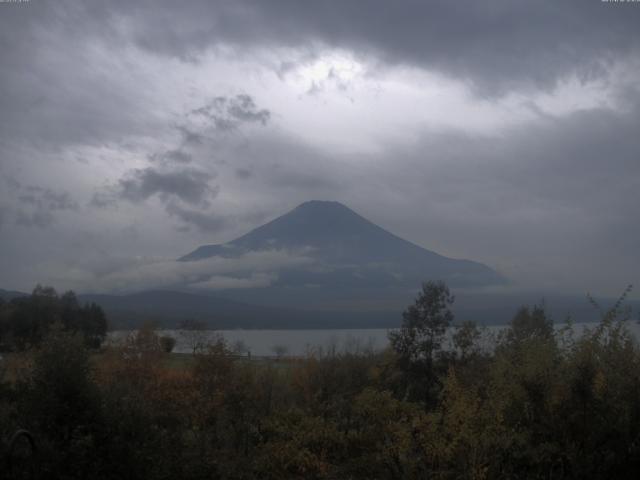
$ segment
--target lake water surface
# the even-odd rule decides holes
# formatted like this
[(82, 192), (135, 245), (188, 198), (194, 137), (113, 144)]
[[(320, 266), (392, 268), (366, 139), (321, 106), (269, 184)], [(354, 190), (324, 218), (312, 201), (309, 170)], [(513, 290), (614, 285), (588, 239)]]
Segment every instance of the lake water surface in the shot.
[[(309, 351), (328, 350), (344, 351), (383, 350), (388, 344), (388, 329), (328, 329), (306, 330), (248, 330), (237, 329), (233, 330), (199, 331), (161, 330), (158, 334), (171, 336), (176, 339), (175, 353), (190, 353), (195, 342), (212, 343), (220, 335), (225, 339), (231, 348), (242, 344), (245, 351), (250, 351), (252, 356), (274, 356), (278, 355), (295, 356), (305, 356)], [(506, 326), (484, 326), (481, 343), (484, 348), (490, 348), (496, 336)], [(122, 341), (130, 332), (128, 331), (115, 331), (109, 333), (109, 339), (115, 342)], [(572, 326), (577, 336), (586, 328), (594, 328), (598, 323), (582, 323)], [(640, 327), (636, 321), (630, 321), (626, 324), (636, 338), (640, 340)], [(445, 348), (450, 345), (450, 339), (445, 342)], [(562, 328), (564, 324), (558, 324), (555, 328)]]

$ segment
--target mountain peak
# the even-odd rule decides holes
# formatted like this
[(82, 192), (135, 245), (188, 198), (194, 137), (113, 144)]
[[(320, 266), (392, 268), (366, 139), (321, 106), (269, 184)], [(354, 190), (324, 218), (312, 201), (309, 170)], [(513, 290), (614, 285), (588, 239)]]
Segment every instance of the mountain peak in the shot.
[(342, 203), (336, 201), (320, 200), (310, 200), (299, 205), (292, 210), (270, 223), (284, 223), (279, 220), (285, 219), (289, 222), (294, 222), (313, 223), (319, 227), (323, 225), (328, 226), (327, 223), (336, 228), (339, 224), (342, 228), (350, 228), (363, 223), (373, 224)]
[[(291, 284), (339, 284), (336, 275), (341, 274), (351, 282), (367, 283), (362, 278), (382, 278), (392, 284), (419, 285), (421, 281), (428, 279), (443, 279), (458, 285), (482, 285), (502, 282), (500, 275), (484, 265), (472, 261), (447, 258), (400, 238), (368, 220), (341, 203), (334, 201), (311, 200), (303, 203), (287, 213), (226, 244), (202, 246), (179, 260), (192, 261), (216, 256), (225, 258), (237, 257), (250, 252), (277, 250), (296, 252), (304, 251), (316, 261), (314, 272), (298, 274)], [(281, 274), (280, 283), (285, 281), (285, 275)]]
[(324, 209), (328, 210), (332, 209), (351, 210), (343, 204), (337, 201), (325, 200), (310, 200), (304, 202), (297, 206), (294, 210), (303, 209), (303, 210), (310, 209)]
[(318, 219), (325, 217), (349, 217), (362, 219), (362, 217), (345, 205), (337, 201), (323, 200), (310, 200), (299, 205), (283, 216), (300, 214)]

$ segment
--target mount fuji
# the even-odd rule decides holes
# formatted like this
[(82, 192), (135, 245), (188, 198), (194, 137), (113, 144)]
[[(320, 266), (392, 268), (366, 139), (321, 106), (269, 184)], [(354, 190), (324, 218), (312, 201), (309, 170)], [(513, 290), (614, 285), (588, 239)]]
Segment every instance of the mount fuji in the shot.
[[(481, 287), (506, 283), (505, 278), (485, 264), (469, 260), (449, 258), (405, 240), (380, 227), (338, 202), (313, 200), (303, 203), (289, 212), (228, 243), (201, 246), (178, 260), (185, 262), (196, 262), (217, 258), (232, 259), (259, 252), (289, 252), (309, 260), (297, 268), (288, 268), (276, 271), (268, 287), (235, 289), (215, 292), (234, 299), (255, 303), (283, 306), (308, 306), (311, 301), (316, 306), (359, 304), (381, 301), (391, 293), (414, 292), (425, 280), (442, 280), (454, 288)], [(402, 294), (403, 302), (408, 297)]]

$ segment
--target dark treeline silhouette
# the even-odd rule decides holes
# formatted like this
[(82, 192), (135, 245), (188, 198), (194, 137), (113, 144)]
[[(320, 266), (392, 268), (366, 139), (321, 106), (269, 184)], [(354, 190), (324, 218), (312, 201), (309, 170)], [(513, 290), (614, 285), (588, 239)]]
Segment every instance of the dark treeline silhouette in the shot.
[(98, 348), (106, 337), (107, 323), (106, 317), (101, 307), (92, 302), (81, 306), (73, 290), (59, 296), (54, 288), (37, 285), (30, 296), (22, 296), (14, 298), (7, 302), (0, 298), (0, 351), (25, 350), (39, 345), (47, 335), (53, 326), (57, 324), (59, 328), (67, 332), (76, 333), (82, 336), (87, 346), (91, 348)]
[(426, 282), (414, 304), (404, 312), (402, 328), (390, 335), (390, 347), (382, 352), (358, 349), (312, 353), (302, 359), (247, 361), (233, 354), (223, 339), (184, 357), (168, 354), (153, 329), (144, 327), (121, 344), (104, 346), (98, 354), (89, 348), (78, 328), (64, 328), (64, 321), (56, 322), (34, 346), (4, 356), (0, 392), (0, 430), (7, 433), (26, 427), (38, 444), (36, 475), (40, 478), (145, 479), (353, 479), (636, 478), (640, 470), (640, 348), (625, 326), (626, 318), (620, 304), (602, 315), (601, 323), (576, 335), (570, 324), (556, 330), (542, 307), (523, 307), (487, 349), (483, 332), (470, 322), (456, 325), (449, 349), (447, 331), (454, 321), (450, 308), (454, 300), (445, 284)]

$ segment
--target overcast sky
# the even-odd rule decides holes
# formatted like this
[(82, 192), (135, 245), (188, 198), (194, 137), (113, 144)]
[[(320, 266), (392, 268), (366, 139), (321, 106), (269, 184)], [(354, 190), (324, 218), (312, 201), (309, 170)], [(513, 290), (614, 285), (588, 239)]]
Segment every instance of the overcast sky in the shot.
[(0, 3), (0, 288), (30, 290), (37, 281), (80, 290), (133, 265), (165, 264), (202, 244), (228, 241), (310, 199), (338, 200), (389, 231), (441, 254), (485, 262), (511, 279), (515, 288), (541, 287), (583, 293), (619, 294), (628, 283), (640, 283), (640, 3), (582, 1), (428, 1), (348, 0), (304, 2), (297, 0), (43, 2)]

